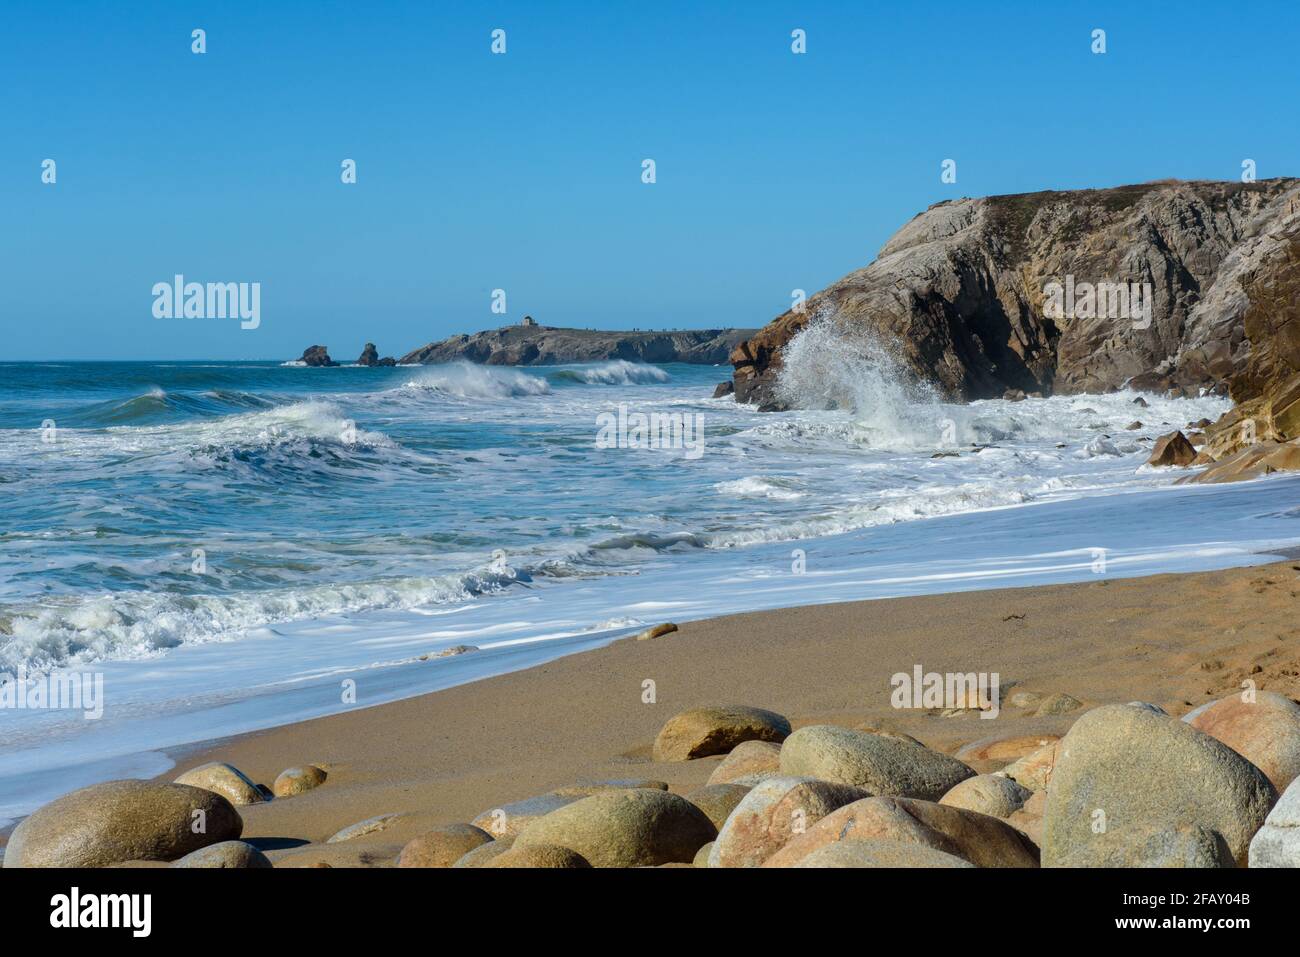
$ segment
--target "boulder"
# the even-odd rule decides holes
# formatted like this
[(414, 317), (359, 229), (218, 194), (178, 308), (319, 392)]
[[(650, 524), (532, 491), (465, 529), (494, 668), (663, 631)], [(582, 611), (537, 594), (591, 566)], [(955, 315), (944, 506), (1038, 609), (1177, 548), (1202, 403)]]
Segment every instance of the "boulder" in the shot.
[(1082, 707), (1082, 702), (1068, 694), (1060, 693), (1055, 693), (1043, 700), (1035, 712), (1036, 716), (1053, 716), (1068, 713)]
[(778, 714), (761, 709), (739, 706), (693, 708), (675, 716), (664, 725), (652, 747), (655, 761), (680, 761), (729, 752), (742, 742), (753, 740), (781, 742), (790, 734), (791, 728), (787, 719)]
[(3, 867), (100, 867), (128, 861), (172, 861), (211, 844), (240, 838), (244, 822), (227, 799), (211, 791), (184, 785), (154, 783), (122, 779), (79, 789), (43, 806), (19, 823), (10, 836), (3, 862)]
[(272, 862), (258, 848), (244, 841), (233, 840), (219, 842), (192, 852), (173, 862), (170, 866), (177, 868), (250, 869), (263, 869), (272, 868)]
[(973, 868), (972, 864), (956, 856), (919, 844), (885, 840), (854, 840), (825, 845), (812, 852), (792, 866), (800, 868)]
[(515, 838), (511, 836), (505, 836), (488, 843), (480, 845), (467, 853), (451, 865), (455, 868), (472, 868), (485, 867), (491, 860), (510, 849), (513, 845)]
[(665, 782), (652, 779), (611, 779), (602, 781), (588, 782), (583, 782), (555, 789), (548, 793), (555, 796), (575, 799), (588, 796), (605, 791), (616, 790), (636, 789), (640, 788), (667, 791), (670, 786)]
[(940, 804), (974, 811), (1004, 820), (1023, 806), (1033, 792), (1007, 777), (998, 775), (979, 775), (960, 782), (940, 799)]
[(300, 360), (304, 365), (312, 367), (328, 367), (338, 365), (329, 355), (326, 346), (320, 345), (312, 345), (305, 350)]
[(221, 795), (236, 806), (244, 806), (262, 802), (264, 798), (257, 785), (241, 772), (231, 765), (221, 762), (212, 762), (187, 771), (175, 780), (174, 783), (202, 788)]
[(720, 830), (728, 817), (736, 807), (751, 790), (749, 786), (727, 783), (706, 785), (687, 794), (686, 799), (704, 812), (716, 828)]
[(1123, 704), (1096, 708), (1079, 718), (1059, 745), (1060, 750), (1048, 790), (1042, 846), (1044, 862), (1053, 866), (1067, 859), (1093, 837), (1098, 821), (1118, 835), (1144, 825), (1164, 823), (1200, 824), (1222, 835), (1236, 860), (1244, 865), (1250, 838), (1261, 826), (1278, 793), (1261, 770), (1219, 741), (1181, 721)]
[(517, 844), (489, 859), (480, 866), (488, 868), (572, 869), (577, 868), (588, 868), (592, 866), (584, 857), (568, 847), (548, 844), (538, 844), (521, 846)]
[(708, 860), (715, 842), (711, 841), (702, 846), (697, 852), (692, 862), (692, 866), (699, 868), (704, 868), (708, 866)]
[(673, 633), (678, 632), (678, 626), (673, 623), (663, 623), (647, 629), (636, 635), (636, 640), (640, 641), (645, 640), (649, 640)]
[(1037, 846), (1041, 847), (1043, 826), (1042, 821), (1046, 808), (1047, 792), (1042, 790), (1033, 791), (1022, 807), (1018, 809), (1006, 818), (1008, 824), (1027, 836)]
[(1045, 790), (1048, 786), (1060, 751), (1060, 739), (1053, 740), (1002, 769), (998, 773), (1033, 791)]
[(765, 867), (791, 867), (817, 849), (831, 843), (884, 840), (916, 844), (959, 857), (981, 867), (1038, 867), (1038, 848), (1021, 832), (996, 818), (964, 809), (909, 798), (875, 797), (849, 804), (828, 815), (801, 835), (795, 837), (767, 860)]
[(1282, 795), (1267, 817), (1264, 825), (1254, 836), (1249, 846), (1248, 859), (1249, 867), (1292, 868), (1300, 867), (1300, 782), (1293, 782)]
[(1202, 825), (1185, 823), (1173, 824), (1167, 822), (1153, 823), (1147, 822), (1121, 832), (1109, 831), (1092, 835), (1088, 841), (1075, 847), (1055, 866), (1090, 868), (1231, 868), (1236, 866), (1233, 855), (1220, 834)]
[(482, 829), (469, 824), (454, 823), (437, 827), (414, 838), (405, 845), (399, 855), (397, 866), (403, 868), (449, 868), (475, 848), (493, 841), (492, 836)]
[(315, 788), (327, 780), (327, 773), (317, 766), (308, 764), (287, 769), (281, 772), (273, 782), (272, 791), (275, 797), (291, 797)]
[(552, 844), (573, 849), (595, 867), (630, 867), (692, 861), (699, 848), (716, 836), (716, 829), (704, 812), (681, 796), (658, 790), (633, 789), (602, 792), (564, 806), (531, 823), (521, 831), (515, 843), (515, 849), (532, 845)]
[(725, 380), (716, 386), (712, 396), (714, 399), (734, 395), (734, 383), (730, 380)]
[(1285, 696), (1273, 692), (1256, 691), (1253, 701), (1244, 701), (1242, 695), (1236, 694), (1215, 702), (1195, 716), (1189, 723), (1193, 727), (1210, 735), (1243, 756), (1267, 775), (1280, 794), (1300, 775), (1300, 705)]
[(1014, 762), (1043, 748), (1059, 740), (1059, 735), (1039, 734), (1007, 737), (987, 737), (968, 744), (956, 751), (954, 757), (964, 762), (977, 761), (993, 761)]
[(835, 809), (868, 796), (868, 792), (854, 786), (802, 777), (782, 776), (764, 781), (751, 789), (726, 820), (719, 832), (709, 859), (709, 867), (757, 867), (778, 850), (795, 834), (803, 833)]
[(486, 810), (474, 818), (471, 824), (486, 831), (498, 840), (504, 837), (515, 837), (531, 823), (558, 809), (581, 799), (580, 795), (562, 795), (550, 793), (505, 804), (497, 808)]
[(1208, 468), (1198, 474), (1184, 477), (1178, 483), (1203, 484), (1215, 484), (1253, 479), (1280, 471), (1294, 471), (1300, 469), (1300, 442), (1279, 443), (1268, 441), (1248, 446), (1211, 462)]
[(1174, 431), (1158, 438), (1155, 443), (1150, 457), (1147, 464), (1162, 467), (1173, 466), (1184, 467), (1190, 465), (1196, 457), (1196, 450), (1181, 431)]
[(829, 725), (803, 727), (789, 736), (782, 746), (780, 768), (783, 775), (804, 776), (862, 787), (874, 794), (888, 794), (937, 800), (959, 782), (976, 773), (957, 759), (914, 743)]
[(746, 741), (736, 746), (719, 764), (713, 771), (708, 780), (709, 785), (732, 783), (738, 779), (747, 775), (778, 772), (780, 760), (780, 745), (764, 741)]

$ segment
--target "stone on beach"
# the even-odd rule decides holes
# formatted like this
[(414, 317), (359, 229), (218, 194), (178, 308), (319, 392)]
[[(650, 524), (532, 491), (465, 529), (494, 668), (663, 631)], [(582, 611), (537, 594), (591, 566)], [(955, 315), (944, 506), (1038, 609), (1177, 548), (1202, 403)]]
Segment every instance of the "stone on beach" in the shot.
[(1155, 466), (1173, 466), (1184, 467), (1190, 465), (1196, 457), (1196, 450), (1181, 431), (1174, 431), (1158, 438), (1147, 464)]
[(780, 755), (780, 745), (765, 741), (745, 741), (735, 747), (715, 768), (708, 779), (709, 785), (732, 783), (737, 779), (751, 774), (774, 773), (779, 771)]
[(260, 803), (264, 800), (262, 793), (254, 782), (236, 768), (224, 762), (212, 762), (189, 770), (176, 779), (173, 783), (201, 788), (219, 794), (236, 806), (242, 806)]
[(1049, 734), (1039, 734), (1008, 737), (988, 737), (969, 743), (956, 751), (954, 757), (962, 762), (977, 761), (1003, 761), (1014, 762), (1043, 748), (1059, 740), (1059, 735)]
[(1050, 716), (1068, 713), (1082, 707), (1082, 702), (1072, 696), (1062, 693), (1056, 693), (1043, 700), (1035, 712), (1035, 716)]
[(533, 822), (558, 809), (581, 799), (581, 795), (564, 795), (549, 793), (509, 803), (485, 811), (476, 816), (471, 823), (487, 832), (499, 841), (503, 837), (515, 837)]
[(1235, 860), (1244, 865), (1250, 839), (1262, 825), (1278, 794), (1263, 772), (1223, 743), (1179, 720), (1125, 705), (1099, 707), (1081, 716), (1059, 744), (1060, 751), (1051, 778), (1043, 824), (1043, 861), (1050, 866), (1061, 863), (1091, 840), (1098, 822), (1103, 822), (1107, 831), (1121, 832), (1151, 824), (1200, 824), (1222, 835)]
[(860, 841), (846, 841), (825, 845), (812, 852), (792, 866), (799, 868), (973, 868), (972, 864), (954, 855), (919, 844), (887, 840), (864, 840)]
[(275, 797), (289, 797), (300, 794), (319, 786), (327, 780), (327, 773), (315, 765), (308, 764), (287, 769), (281, 772), (273, 782), (272, 791)]
[(1079, 844), (1055, 865), (1062, 867), (1103, 868), (1232, 868), (1236, 866), (1231, 851), (1220, 834), (1200, 824), (1158, 822), (1142, 824), (1122, 831), (1108, 831), (1092, 835), (1085, 843)]
[(481, 845), (468, 852), (452, 864), (453, 868), (473, 868), (486, 867), (491, 860), (504, 853), (512, 847), (515, 839), (513, 836), (505, 836), (495, 840)]
[(379, 832), (387, 828), (399, 815), (393, 814), (383, 814), (366, 819), (343, 828), (327, 839), (326, 843), (339, 843)]
[(258, 848), (244, 841), (233, 840), (216, 843), (192, 852), (172, 863), (170, 867), (181, 868), (244, 869), (265, 869), (273, 866), (271, 861)]
[(1254, 835), (1249, 846), (1248, 861), (1250, 868), (1293, 868), (1300, 867), (1300, 781), (1295, 781), (1288, 787), (1267, 817), (1264, 826)]
[(962, 780), (975, 775), (974, 770), (952, 757), (914, 743), (829, 725), (803, 727), (790, 735), (782, 746), (780, 768), (783, 775), (805, 776), (862, 787), (874, 794), (907, 796), (936, 801)]
[(403, 868), (449, 868), (475, 848), (493, 841), (492, 836), (482, 829), (469, 824), (455, 823), (436, 827), (412, 839), (402, 848), (396, 866)]
[(868, 796), (869, 792), (854, 786), (804, 777), (782, 776), (764, 781), (753, 788), (735, 808), (719, 831), (709, 859), (709, 867), (757, 867), (778, 850), (795, 834), (809, 828), (838, 808)]
[(541, 843), (521, 846), (517, 843), (480, 866), (488, 868), (538, 868), (561, 869), (589, 868), (593, 866), (580, 854), (570, 848), (559, 845)]
[(884, 840), (920, 845), (959, 857), (979, 867), (1038, 867), (1038, 848), (1022, 833), (999, 819), (972, 811), (921, 800), (895, 797), (873, 797), (841, 807), (790, 841), (766, 861), (767, 868), (793, 866), (815, 850), (831, 843)]
[(549, 793), (558, 797), (575, 798), (587, 797), (604, 791), (641, 788), (667, 791), (669, 787), (667, 782), (651, 779), (612, 779), (603, 781), (583, 782), (555, 789)]
[(685, 798), (702, 810), (709, 818), (716, 828), (720, 830), (728, 817), (735, 808), (752, 789), (748, 786), (728, 783), (709, 784), (688, 793)]
[[(98, 867), (129, 861), (171, 861), (211, 844), (240, 838), (244, 822), (228, 799), (212, 791), (183, 785), (123, 780), (102, 783), (74, 791), (45, 805), (20, 822), (10, 836), (3, 863), (5, 867)], [(195, 830), (200, 821), (204, 829)]]
[(974, 811), (1004, 820), (1024, 805), (1033, 792), (1008, 777), (997, 775), (979, 775), (960, 782), (940, 799), (940, 804)]
[(648, 640), (664, 636), (678, 631), (678, 626), (671, 622), (657, 625), (647, 629), (636, 635), (636, 640), (640, 641), (644, 640)]
[(515, 849), (534, 845), (551, 844), (569, 848), (579, 854), (595, 867), (632, 867), (676, 862), (691, 863), (699, 848), (716, 836), (716, 829), (705, 813), (683, 797), (663, 791), (647, 789), (628, 789), (602, 792), (566, 805), (529, 824), (516, 838)]
[(1243, 695), (1235, 694), (1215, 702), (1203, 709), (1187, 723), (1193, 727), (1210, 735), (1243, 756), (1267, 775), (1279, 792), (1284, 792), (1300, 773), (1300, 705), (1283, 695), (1265, 691), (1255, 691), (1252, 700), (1243, 700)]
[(1060, 739), (1050, 741), (995, 773), (1009, 778), (1032, 791), (1041, 791), (1047, 788), (1052, 776), (1060, 751)]
[(791, 728), (788, 719), (773, 712), (745, 706), (721, 706), (690, 709), (675, 716), (664, 725), (652, 747), (655, 761), (681, 761), (729, 752), (742, 742), (753, 740), (781, 742), (790, 734)]

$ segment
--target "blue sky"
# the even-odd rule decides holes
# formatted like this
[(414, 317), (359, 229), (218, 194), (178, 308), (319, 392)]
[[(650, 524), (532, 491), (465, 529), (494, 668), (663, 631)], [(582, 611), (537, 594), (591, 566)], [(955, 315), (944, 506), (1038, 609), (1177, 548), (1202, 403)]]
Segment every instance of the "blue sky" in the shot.
[[(788, 307), (792, 288), (815, 290), (870, 261), (890, 234), (928, 204), (956, 196), (1112, 185), (1167, 177), (1239, 179), (1242, 159), (1256, 159), (1260, 178), (1300, 173), (1294, 101), (1299, 18), (1292, 3), (894, 3), (658, 2), (396, 3), (36, 3), (8, 0), (0, 17), (0, 308), (5, 332), (0, 359), (290, 358), (314, 342), (349, 360), (371, 339), (384, 355), (532, 315), (545, 324), (610, 328), (759, 326)], [(151, 287), (179, 272), (189, 280), (261, 282), (262, 319), (256, 331), (225, 320), (155, 320)], [(507, 316), (489, 311), (494, 288), (507, 290)], [(492, 29), (507, 30), (507, 54), (490, 53)], [(342, 159), (357, 161), (358, 183), (340, 183)], [(807, 30), (807, 54), (790, 52), (792, 29)], [(191, 53), (192, 29), (207, 30), (207, 53)], [(1090, 52), (1092, 29), (1106, 29), (1107, 53)], [(943, 159), (957, 160), (957, 183), (940, 182)], [(41, 183), (43, 159), (57, 161), (57, 184)], [(641, 183), (642, 159), (656, 160), (657, 183)]]

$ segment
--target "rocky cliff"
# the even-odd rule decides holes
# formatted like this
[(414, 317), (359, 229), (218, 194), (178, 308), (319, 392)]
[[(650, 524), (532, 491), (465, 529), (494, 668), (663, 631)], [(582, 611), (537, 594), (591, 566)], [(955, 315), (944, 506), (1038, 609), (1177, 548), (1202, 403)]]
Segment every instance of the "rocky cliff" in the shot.
[(617, 359), (652, 363), (679, 362), (709, 364), (725, 364), (736, 345), (754, 335), (755, 329), (720, 329), (665, 332), (610, 332), (531, 325), (518, 325), (466, 335), (459, 335), (415, 349), (399, 360), (403, 364), (430, 364), (461, 360), (490, 365), (539, 365), (601, 361)]
[[(864, 338), (952, 400), (1002, 396), (1007, 390), (1066, 393), (1110, 391), (1125, 387), (1198, 393), (1202, 388), (1228, 392), (1247, 413), (1262, 416), (1260, 435), (1286, 439), (1300, 430), (1300, 389), (1295, 378), (1300, 368), (1300, 179), (1276, 179), (1251, 183), (1165, 181), (1106, 189), (1035, 193), (941, 202), (918, 215), (889, 240), (875, 261), (810, 297), (802, 311), (783, 313), (732, 352), (736, 399), (778, 409), (782, 401), (775, 390), (783, 347), (811, 321), (834, 323), (844, 335)], [(1128, 309), (1124, 298), (1149, 295), (1149, 313)]]

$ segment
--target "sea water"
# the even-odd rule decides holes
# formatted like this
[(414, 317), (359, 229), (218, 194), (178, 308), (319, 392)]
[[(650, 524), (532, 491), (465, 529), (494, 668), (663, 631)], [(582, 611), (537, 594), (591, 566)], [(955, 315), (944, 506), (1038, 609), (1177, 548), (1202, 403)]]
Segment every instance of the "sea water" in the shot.
[[(605, 643), (653, 624), (771, 607), (1223, 567), (1270, 560), (1300, 542), (1300, 479), (1284, 476), (1225, 486), (1174, 486), (1181, 471), (1146, 467), (1152, 438), (1229, 407), (1220, 397), (1173, 400), (1127, 393), (946, 405), (927, 390), (905, 385), (887, 359), (851, 351), (828, 363), (828, 344), (808, 340), (789, 350), (783, 395), (815, 409), (769, 414), (710, 395), (729, 368), (623, 363), (517, 369), (466, 365), (320, 369), (266, 362), (0, 364), (0, 674), (77, 674), (102, 678), (103, 714), (95, 720), (74, 709), (0, 708), (0, 821), (11, 820), (61, 793), (102, 779), (166, 771), (165, 748), (388, 701), (524, 667)], [(597, 441), (599, 422), (630, 413), (696, 416), (703, 427), (702, 451)]]

